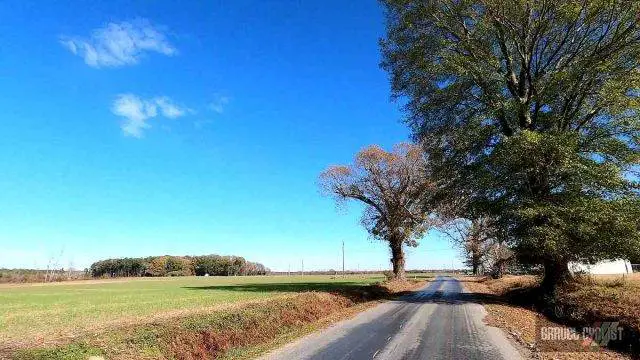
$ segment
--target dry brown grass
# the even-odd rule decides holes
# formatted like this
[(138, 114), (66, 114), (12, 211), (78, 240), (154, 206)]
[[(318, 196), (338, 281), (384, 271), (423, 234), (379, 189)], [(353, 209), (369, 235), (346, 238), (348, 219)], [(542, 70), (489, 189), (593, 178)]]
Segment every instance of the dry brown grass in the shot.
[(383, 293), (394, 294), (400, 294), (409, 291), (413, 290), (419, 286), (424, 285), (425, 281), (406, 279), (408, 280), (392, 280), (386, 281), (378, 285), (381, 289)]
[[(630, 359), (628, 355), (606, 350), (598, 352), (570, 352), (580, 347), (574, 343), (562, 342), (556, 344), (542, 352), (536, 343), (537, 326), (565, 327), (563, 325), (550, 320), (535, 309), (534, 299), (530, 298), (531, 302), (527, 303), (523, 296), (539, 285), (539, 279), (534, 276), (506, 276), (501, 279), (490, 279), (483, 277), (471, 277), (461, 278), (467, 290), (477, 294), (479, 299), (485, 299), (484, 304), (489, 315), (486, 320), (489, 325), (500, 327), (527, 347), (533, 350), (536, 357), (547, 360), (591, 359), (595, 360), (606, 359)], [(631, 309), (638, 301), (640, 292), (635, 292), (636, 299), (618, 297), (620, 301), (617, 307), (611, 307), (611, 286), (615, 289), (613, 293), (626, 289), (637, 291), (636, 284), (620, 286), (608, 279), (595, 279), (591, 285), (584, 285), (580, 283), (577, 288), (569, 288), (563, 289), (560, 301), (566, 302), (570, 299), (584, 310), (592, 311), (594, 316), (605, 316), (603, 309), (608, 308), (612, 315), (632, 314)], [(631, 297), (634, 292), (628, 292)]]
[(632, 273), (634, 274), (614, 275), (590, 275), (594, 280), (599, 282), (620, 281), (627, 282), (632, 284), (636, 284), (640, 286), (640, 273)]
[[(490, 315), (486, 320), (487, 324), (508, 330), (507, 332), (512, 335), (525, 344), (529, 345), (535, 342), (535, 322), (539, 314), (533, 310), (514, 305), (508, 303), (506, 298), (501, 301), (486, 301), (484, 305)], [(466, 290), (473, 293), (481, 295), (486, 295), (490, 298), (494, 296), (498, 297), (503, 296), (507, 288), (506, 283), (514, 284), (518, 282), (505, 278), (505, 284), (498, 280), (493, 280), (483, 277), (468, 277), (461, 279)], [(483, 296), (478, 296), (481, 300)]]
[(499, 295), (504, 295), (509, 292), (519, 288), (530, 288), (538, 285), (540, 281), (537, 276), (529, 275), (516, 276), (512, 275), (507, 275), (499, 279), (493, 279), (486, 277), (470, 278), (483, 284), (494, 294)]
[(577, 276), (575, 283), (569, 285), (562, 289), (559, 296), (559, 302), (565, 307), (564, 311), (571, 313), (571, 317), (576, 321), (591, 322), (601, 319), (612, 319), (619, 320), (621, 324), (637, 335), (640, 334), (640, 277), (638, 273), (633, 276), (618, 277), (614, 276)]
[(316, 321), (331, 314), (345, 309), (354, 305), (353, 301), (346, 297), (323, 293), (310, 293), (299, 295), (286, 301), (275, 302), (258, 307), (249, 307), (228, 317), (234, 320), (232, 324), (195, 329), (190, 326), (168, 330), (170, 339), (163, 339), (168, 343), (169, 353), (175, 358), (181, 360), (214, 359), (230, 349), (249, 345), (262, 343), (272, 340), (284, 329), (301, 326)]

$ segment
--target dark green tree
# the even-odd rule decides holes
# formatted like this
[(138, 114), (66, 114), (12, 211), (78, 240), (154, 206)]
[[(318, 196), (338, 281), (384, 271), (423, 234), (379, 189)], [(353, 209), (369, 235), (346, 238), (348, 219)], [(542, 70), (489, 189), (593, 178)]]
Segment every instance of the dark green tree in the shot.
[(615, 0), (386, 0), (387, 36), (381, 42), (383, 66), (390, 74), (394, 96), (405, 102), (406, 120), (417, 139), (424, 143), (439, 187), (440, 201), (456, 204), (453, 208), (464, 218), (490, 216), (504, 232), (503, 239), (521, 260), (544, 265), (545, 273), (543, 284), (549, 292), (569, 277), (568, 263), (572, 261), (593, 261), (630, 256), (640, 250), (638, 177), (640, 126), (638, 109), (640, 89), (640, 29), (638, 25), (640, 2)]

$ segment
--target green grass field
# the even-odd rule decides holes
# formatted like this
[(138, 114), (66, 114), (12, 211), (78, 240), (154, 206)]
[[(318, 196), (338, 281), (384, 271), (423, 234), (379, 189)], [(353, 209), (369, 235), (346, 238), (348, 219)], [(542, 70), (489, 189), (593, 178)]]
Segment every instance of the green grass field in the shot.
[(202, 277), (148, 278), (86, 281), (48, 284), (0, 285), (0, 344), (19, 346), (26, 342), (46, 342), (115, 327), (148, 322), (158, 319), (209, 311), (248, 301), (266, 299), (302, 291), (341, 289), (369, 284), (383, 280), (382, 275), (353, 276), (341, 277), (311, 275), (306, 276)]

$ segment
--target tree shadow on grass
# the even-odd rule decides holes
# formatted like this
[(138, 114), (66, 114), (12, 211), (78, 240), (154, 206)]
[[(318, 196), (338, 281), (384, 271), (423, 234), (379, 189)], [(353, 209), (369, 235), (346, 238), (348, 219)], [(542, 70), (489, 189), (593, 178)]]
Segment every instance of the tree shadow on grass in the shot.
[(277, 292), (300, 293), (313, 291), (330, 293), (347, 297), (355, 302), (360, 302), (374, 300), (395, 300), (408, 295), (415, 293), (415, 291), (411, 291), (397, 292), (393, 293), (387, 288), (378, 284), (365, 285), (360, 282), (303, 282), (281, 283), (254, 283), (244, 284), (222, 285), (192, 286), (182, 288), (197, 291), (227, 291), (250, 292)]
[(353, 291), (359, 289), (364, 289), (370, 287), (357, 282), (297, 282), (293, 283), (252, 283), (244, 284), (222, 285), (193, 286), (183, 287), (183, 289), (205, 291), (227, 291), (250, 292), (300, 292), (315, 291), (332, 292)]
[[(367, 285), (357, 281), (323, 282), (314, 282), (290, 282), (268, 283), (254, 283), (240, 284), (218, 285), (194, 286), (185, 286), (184, 289), (206, 291), (228, 291), (251, 292), (301, 292), (312, 291), (335, 292), (347, 292), (360, 290), (369, 291), (373, 289), (378, 289), (381, 287), (375, 284)], [(438, 275), (422, 274), (415, 275), (408, 273), (407, 280), (434, 280)]]

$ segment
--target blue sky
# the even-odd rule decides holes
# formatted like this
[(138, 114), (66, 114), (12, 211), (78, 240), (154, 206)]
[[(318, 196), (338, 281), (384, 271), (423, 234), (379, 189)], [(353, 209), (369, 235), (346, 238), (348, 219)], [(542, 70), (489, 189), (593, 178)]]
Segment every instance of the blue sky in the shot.
[[(378, 39), (384, 30), (382, 10), (376, 1), (207, 1), (197, 2), (137, 1), (45, 2), (1, 1), (0, 42), (0, 101), (3, 140), (0, 144), (0, 245), (0, 267), (45, 267), (51, 257), (62, 266), (84, 267), (101, 258), (171, 254), (237, 254), (277, 270), (298, 269), (303, 258), (307, 269), (338, 268), (341, 240), (346, 242), (348, 268), (372, 269), (389, 266), (386, 244), (369, 240), (359, 223), (360, 207), (356, 205), (337, 211), (331, 199), (320, 196), (316, 176), (329, 164), (347, 163), (360, 148), (375, 143), (386, 147), (409, 138), (396, 103), (390, 103), (388, 77), (379, 67)], [(457, 252), (437, 234), (431, 234), (417, 249), (409, 250), (408, 268), (458, 266)]]

